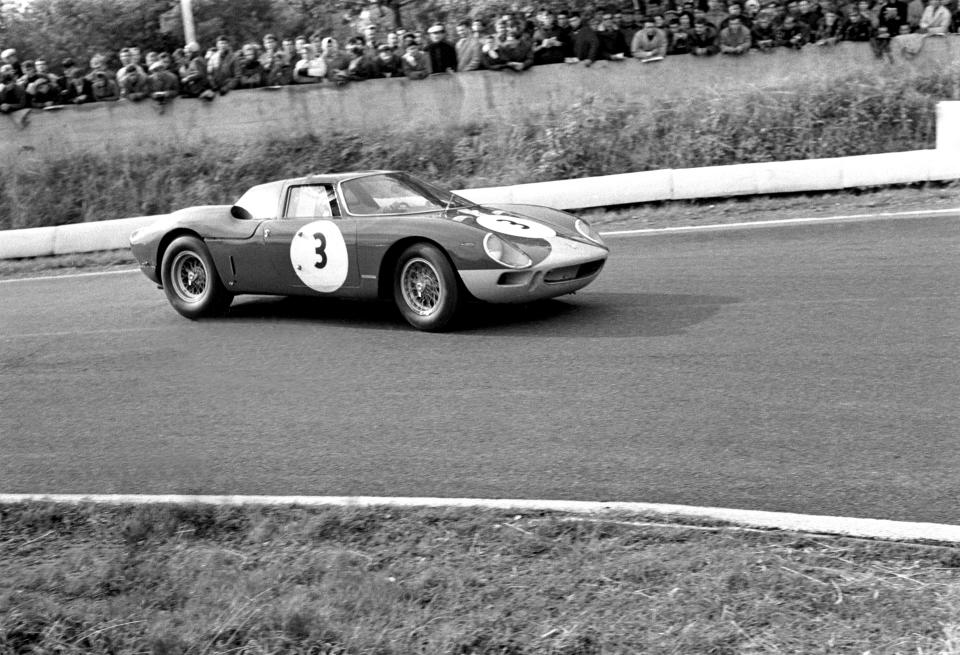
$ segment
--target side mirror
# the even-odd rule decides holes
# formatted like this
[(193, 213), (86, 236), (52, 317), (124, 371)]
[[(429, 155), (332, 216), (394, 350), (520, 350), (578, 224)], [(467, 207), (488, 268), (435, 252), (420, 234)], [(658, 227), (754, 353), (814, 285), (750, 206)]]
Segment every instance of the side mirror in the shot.
[(231, 208), (230, 213), (232, 217), (242, 220), (251, 220), (253, 217), (249, 211), (242, 207), (238, 205), (233, 205)]

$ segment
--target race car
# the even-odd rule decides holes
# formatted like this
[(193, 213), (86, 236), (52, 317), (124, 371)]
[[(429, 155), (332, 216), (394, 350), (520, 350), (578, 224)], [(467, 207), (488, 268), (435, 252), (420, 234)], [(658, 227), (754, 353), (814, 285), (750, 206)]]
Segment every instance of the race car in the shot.
[(368, 171), (298, 177), (253, 186), (231, 206), (200, 206), (177, 211), (131, 234), (131, 248), (145, 276), (162, 287), (171, 305), (183, 316), (193, 319), (223, 314), (237, 294), (297, 295), (381, 299), (392, 299), (405, 319), (415, 328), (435, 332), (449, 327), (463, 301), (474, 299), (494, 303), (521, 303), (573, 293), (595, 280), (610, 253), (598, 233), (583, 220), (558, 210), (536, 205), (477, 204), (400, 171)]

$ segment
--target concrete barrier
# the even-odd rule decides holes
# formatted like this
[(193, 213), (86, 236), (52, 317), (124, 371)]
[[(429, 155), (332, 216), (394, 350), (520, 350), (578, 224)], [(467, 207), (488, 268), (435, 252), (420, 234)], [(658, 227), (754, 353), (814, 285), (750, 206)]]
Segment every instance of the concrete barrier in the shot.
[[(822, 159), (654, 171), (499, 187), (461, 190), (456, 192), (475, 202), (493, 202), (539, 204), (565, 209), (578, 209), (632, 204), (653, 201), (828, 190), (960, 179), (960, 100), (938, 104), (937, 149)], [(33, 228), (0, 232), (0, 260), (126, 248), (132, 231), (155, 220), (156, 216), (131, 218), (42, 228)], [(940, 139), (941, 130), (947, 135)]]

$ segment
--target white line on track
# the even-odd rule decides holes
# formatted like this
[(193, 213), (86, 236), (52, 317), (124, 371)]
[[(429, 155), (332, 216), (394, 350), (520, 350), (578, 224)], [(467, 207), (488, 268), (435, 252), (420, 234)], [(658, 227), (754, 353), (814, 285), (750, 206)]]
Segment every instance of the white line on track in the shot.
[(67, 274), (59, 275), (39, 276), (19, 278), (0, 279), (0, 284), (22, 282), (33, 282), (37, 281), (66, 279), (88, 277), (106, 275), (112, 275), (136, 273), (141, 270), (137, 268), (126, 269)]
[(146, 326), (142, 327), (120, 328), (111, 328), (83, 331), (77, 331), (73, 330), (67, 331), (25, 333), (18, 334), (0, 335), (0, 342), (17, 339), (80, 336), (100, 335), (109, 334), (119, 334), (131, 332), (160, 331), (168, 329), (164, 326), (149, 327)]
[(960, 525), (894, 521), (890, 520), (801, 514), (666, 504), (522, 499), (486, 499), (464, 498), (347, 496), (183, 495), (93, 494), (0, 494), (0, 504), (29, 502), (84, 503), (121, 505), (138, 504), (183, 504), (305, 506), (370, 506), (471, 508), (561, 512), (587, 514), (618, 512), (716, 520), (749, 527), (900, 541), (920, 541), (960, 543)]
[(953, 213), (960, 214), (960, 208), (924, 210), (912, 211), (830, 216), (824, 217), (811, 217), (718, 224), (683, 226), (660, 228), (651, 228), (605, 231), (600, 232), (601, 236), (625, 236), (660, 233), (668, 233), (709, 230), (718, 230), (732, 228), (747, 228), (830, 222), (879, 220), (886, 219), (911, 218), (932, 218), (940, 215)]

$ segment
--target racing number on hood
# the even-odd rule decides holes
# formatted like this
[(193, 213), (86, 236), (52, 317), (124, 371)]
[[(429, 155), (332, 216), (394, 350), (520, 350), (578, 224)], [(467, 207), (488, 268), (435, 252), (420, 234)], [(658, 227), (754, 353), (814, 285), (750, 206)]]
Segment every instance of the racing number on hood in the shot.
[(293, 237), (290, 248), (290, 261), (298, 278), (308, 287), (318, 292), (329, 293), (338, 290), (346, 280), (349, 268), (348, 253), (345, 241), (336, 223), (329, 220), (319, 220), (304, 225)]
[(498, 213), (489, 214), (477, 211), (463, 210), (474, 215), (478, 224), (486, 229), (511, 236), (539, 239), (547, 239), (556, 236), (556, 232), (546, 225), (523, 217)]

